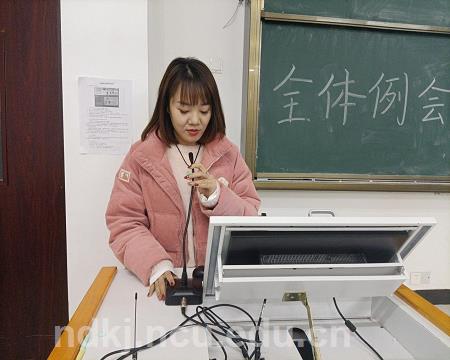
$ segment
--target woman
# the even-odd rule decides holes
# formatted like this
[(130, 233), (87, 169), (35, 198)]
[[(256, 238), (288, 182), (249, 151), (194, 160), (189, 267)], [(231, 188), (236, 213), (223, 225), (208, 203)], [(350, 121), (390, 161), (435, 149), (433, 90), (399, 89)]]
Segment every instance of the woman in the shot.
[[(106, 214), (106, 221), (111, 233), (109, 243), (117, 258), (145, 284), (149, 284), (149, 297), (154, 291), (160, 300), (165, 299), (165, 279), (173, 286), (173, 267), (181, 267), (183, 263), (183, 238), (192, 187), (196, 189), (192, 202), (192, 213), (187, 230), (187, 259), (189, 267), (204, 265), (209, 217), (230, 215), (239, 216), (257, 215), (260, 201), (252, 181), (251, 173), (240, 154), (238, 148), (226, 138), (224, 117), (217, 87), (213, 76), (205, 64), (194, 58), (177, 58), (170, 63), (160, 84), (157, 101), (151, 120), (142, 133), (141, 140), (132, 145), (117, 174)], [(193, 165), (189, 160), (189, 152), (193, 154)]]

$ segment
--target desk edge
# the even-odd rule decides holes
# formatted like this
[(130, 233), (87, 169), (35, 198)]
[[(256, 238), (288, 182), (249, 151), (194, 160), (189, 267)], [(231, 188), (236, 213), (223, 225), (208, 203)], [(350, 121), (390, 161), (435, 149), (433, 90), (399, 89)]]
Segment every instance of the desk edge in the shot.
[(448, 336), (450, 336), (450, 317), (443, 311), (434, 305), (429, 302), (414, 291), (404, 285), (402, 285), (396, 290), (395, 295), (398, 297), (442, 331)]
[(89, 331), (91, 324), (101, 305), (115, 276), (117, 272), (117, 267), (102, 267), (74, 313), (68, 324), (65, 328), (53, 350), (49, 355), (48, 360), (73, 360), (77, 357), (82, 341)]

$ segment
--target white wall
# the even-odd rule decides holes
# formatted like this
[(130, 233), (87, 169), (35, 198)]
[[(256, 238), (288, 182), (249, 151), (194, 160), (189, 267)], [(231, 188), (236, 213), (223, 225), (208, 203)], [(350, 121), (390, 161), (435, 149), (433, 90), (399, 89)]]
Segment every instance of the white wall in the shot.
[(138, 138), (141, 130), (148, 118), (148, 55), (147, 22), (147, 0), (61, 0), (62, 54), (65, 163), (66, 217), (69, 300), (69, 314), (73, 313), (101, 266), (119, 264), (108, 247), (108, 233), (105, 225), (104, 214), (115, 173), (121, 162), (121, 156), (84, 155), (79, 154), (80, 134), (79, 128), (77, 80), (79, 76), (87, 76), (117, 79), (131, 79), (133, 83), (133, 128), (134, 139)]
[(240, 126), (241, 116), (243, 59), (244, 38), (243, 34), (244, 22), (244, 6), (240, 7), (234, 22), (224, 30), (223, 27), (232, 16), (239, 0), (149, 0), (149, 81), (150, 109), (154, 106), (159, 83), (166, 68), (172, 59), (179, 56), (194, 56), (209, 65), (211, 59), (219, 59), (223, 65), (223, 74), (214, 74), (219, 90), (227, 122), (227, 135), (234, 143), (239, 144), (241, 130)]
[[(63, 67), (65, 157), (69, 303), (71, 315), (101, 266), (118, 264), (107, 246), (108, 235), (104, 222), (104, 214), (115, 172), (120, 164), (121, 156), (79, 155), (79, 136), (77, 82), (78, 76), (91, 76), (134, 80), (133, 114), (134, 140), (138, 138), (149, 117), (149, 109), (153, 108), (160, 79), (168, 63), (176, 56), (194, 56), (206, 62), (222, 60), (223, 74), (215, 74), (226, 116), (228, 137), (237, 144), (241, 143), (241, 112), (244, 35), (244, 7), (240, 8), (234, 22), (225, 29), (221, 29), (234, 13), (238, 0), (113, 0), (61, 0), (61, 11)], [(407, 271), (432, 272), (431, 283), (412, 288), (450, 288), (450, 194), (418, 193), (280, 191), (260, 191), (263, 209), (270, 215), (306, 215), (309, 209), (333, 209), (338, 216), (434, 216), (439, 223), (429, 237), (415, 249), (406, 262)]]

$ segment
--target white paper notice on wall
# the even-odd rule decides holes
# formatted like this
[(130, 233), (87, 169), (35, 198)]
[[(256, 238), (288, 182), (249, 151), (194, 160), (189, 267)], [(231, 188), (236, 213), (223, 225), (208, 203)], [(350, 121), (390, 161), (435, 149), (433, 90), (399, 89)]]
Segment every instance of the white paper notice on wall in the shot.
[(80, 154), (107, 154), (118, 155), (125, 154), (129, 149), (131, 142), (131, 128), (132, 120), (131, 116), (132, 108), (132, 80), (116, 80), (99, 78), (83, 77), (78, 77), (79, 103), (80, 131)]

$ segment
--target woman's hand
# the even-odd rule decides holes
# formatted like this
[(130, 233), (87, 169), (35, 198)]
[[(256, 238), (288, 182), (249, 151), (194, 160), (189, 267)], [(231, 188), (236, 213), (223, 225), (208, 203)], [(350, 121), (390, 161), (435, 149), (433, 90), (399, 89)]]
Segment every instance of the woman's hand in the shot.
[(210, 175), (205, 167), (200, 163), (195, 163), (189, 167), (192, 169), (198, 169), (194, 173), (190, 173), (186, 175), (185, 179), (190, 180), (189, 185), (196, 187), (200, 193), (208, 197), (213, 194), (217, 187), (217, 181), (214, 176)]
[(170, 286), (174, 286), (175, 284), (175, 280), (176, 276), (170, 271), (167, 271), (161, 275), (154, 283), (150, 285), (148, 295), (146, 296), (151, 297), (153, 293), (157, 293), (156, 294), (159, 300), (165, 300), (166, 291), (165, 280), (167, 279), (168, 282)]

